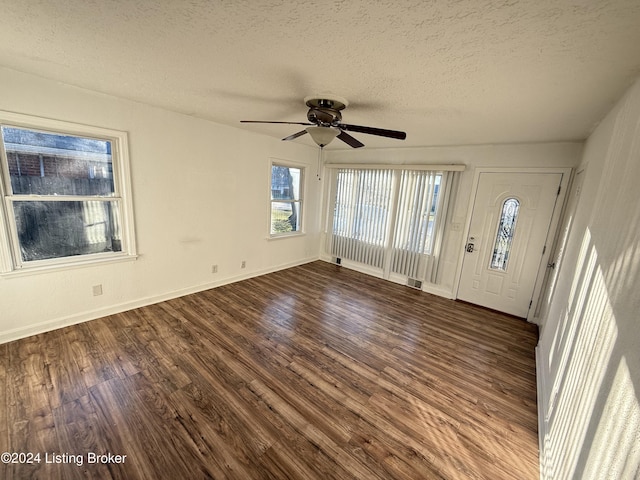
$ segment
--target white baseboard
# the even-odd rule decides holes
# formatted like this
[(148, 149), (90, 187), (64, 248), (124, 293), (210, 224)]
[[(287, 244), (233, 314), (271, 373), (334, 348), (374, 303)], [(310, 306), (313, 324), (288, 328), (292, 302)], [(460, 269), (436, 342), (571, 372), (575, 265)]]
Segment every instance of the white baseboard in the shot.
[[(353, 270), (378, 278), (383, 278), (383, 273), (381, 269), (378, 269), (354, 262), (348, 260), (342, 259), (341, 266)], [(452, 291), (434, 284), (423, 282), (421, 290), (427, 293), (442, 297), (449, 299), (455, 299), (456, 297)], [(407, 277), (399, 275), (392, 275), (388, 281), (406, 286)], [(334, 263), (335, 258), (323, 253), (319, 259), (330, 263)]]
[(210, 282), (178, 290), (163, 293), (163, 294), (146, 297), (106, 307), (46, 321), (26, 327), (21, 327), (0, 333), (0, 344), (6, 343), (30, 336), (39, 334), (111, 315), (172, 299), (244, 280), (315, 261), (320, 258), (313, 257), (256, 271), (252, 271), (239, 275), (230, 277), (214, 282)]
[(422, 284), (422, 290), (427, 293), (453, 300), (457, 298), (451, 290), (439, 287), (436, 285), (425, 283)]

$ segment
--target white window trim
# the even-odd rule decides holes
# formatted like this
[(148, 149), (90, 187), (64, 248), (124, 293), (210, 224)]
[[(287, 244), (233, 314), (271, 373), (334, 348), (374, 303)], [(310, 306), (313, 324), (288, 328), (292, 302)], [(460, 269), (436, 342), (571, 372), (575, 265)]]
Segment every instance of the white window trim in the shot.
[[(9, 210), (10, 177), (5, 149), (0, 135), (0, 170), (3, 180), (0, 184), (0, 194), (2, 198), (0, 209), (0, 276), (33, 273), (84, 266), (113, 261), (133, 260), (137, 258), (135, 236), (133, 207), (132, 203), (128, 137), (127, 132), (10, 112), (0, 111), (0, 125), (10, 126), (59, 134), (65, 134), (111, 141), (114, 189), (121, 205), (122, 252), (90, 254), (34, 261), (23, 264), (19, 258), (20, 254), (15, 221)], [(87, 199), (84, 197), (73, 197), (77, 200)], [(55, 198), (61, 200), (67, 197), (60, 196)]]
[[(302, 236), (306, 234), (306, 224), (305, 201), (304, 199), (307, 187), (307, 165), (305, 164), (289, 160), (285, 160), (277, 158), (270, 158), (268, 173), (268, 205), (267, 224), (268, 240), (274, 240)], [(272, 170), (273, 166), (280, 166), (300, 169), (301, 173), (300, 190), (299, 200), (300, 208), (299, 217), (300, 215), (300, 230), (296, 231), (273, 234), (271, 232), (271, 222), (272, 202), (275, 201), (271, 199), (272, 177)]]
[(451, 171), (465, 171), (466, 167), (464, 164), (358, 164), (337, 163), (333, 164), (325, 164), (324, 167), (330, 169), (358, 169), (362, 170), (367, 169), (392, 170), (417, 170), (438, 171), (442, 172)]

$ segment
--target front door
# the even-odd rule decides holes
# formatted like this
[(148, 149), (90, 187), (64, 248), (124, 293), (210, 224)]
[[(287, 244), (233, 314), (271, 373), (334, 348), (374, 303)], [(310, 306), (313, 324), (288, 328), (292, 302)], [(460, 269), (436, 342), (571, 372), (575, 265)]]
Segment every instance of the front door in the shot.
[(479, 178), (465, 251), (457, 298), (462, 300), (521, 317), (527, 317), (542, 257), (562, 178), (562, 173), (503, 173), (481, 172)]

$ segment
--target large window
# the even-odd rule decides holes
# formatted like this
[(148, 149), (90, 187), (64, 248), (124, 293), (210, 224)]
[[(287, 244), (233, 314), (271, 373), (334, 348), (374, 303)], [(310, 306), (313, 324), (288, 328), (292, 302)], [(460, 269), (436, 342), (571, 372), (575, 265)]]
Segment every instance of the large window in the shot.
[(437, 280), (437, 261), (443, 229), (443, 218), (450, 186), (453, 179), (453, 171), (439, 171), (411, 168), (354, 168), (336, 168), (334, 175), (334, 201), (330, 240), (328, 244), (328, 253), (337, 258), (350, 260), (379, 270), (385, 279), (397, 276), (430, 281), (434, 284)]
[(100, 129), (0, 112), (0, 133), (2, 164), (2, 195), (4, 199), (1, 216), (6, 239), (0, 247), (2, 255), (1, 271), (5, 272), (127, 257), (135, 255), (131, 207), (128, 192), (128, 169), (125, 133)]
[(303, 168), (274, 162), (271, 167), (270, 210), (270, 232), (271, 236), (285, 236), (302, 232), (302, 213), (304, 170)]

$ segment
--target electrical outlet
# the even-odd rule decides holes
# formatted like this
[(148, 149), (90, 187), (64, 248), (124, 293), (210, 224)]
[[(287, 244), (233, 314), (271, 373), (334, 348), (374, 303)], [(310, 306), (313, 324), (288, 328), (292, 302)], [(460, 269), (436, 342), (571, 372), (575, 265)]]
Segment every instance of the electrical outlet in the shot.
[(241, 268), (244, 268), (242, 269), (246, 268), (246, 262), (244, 259), (241, 263)]
[(102, 284), (98, 284), (100, 285), (94, 285), (92, 288), (93, 292), (93, 296), (99, 296), (103, 294)]
[(213, 265), (212, 268), (212, 273), (217, 273), (218, 271), (218, 265)]

